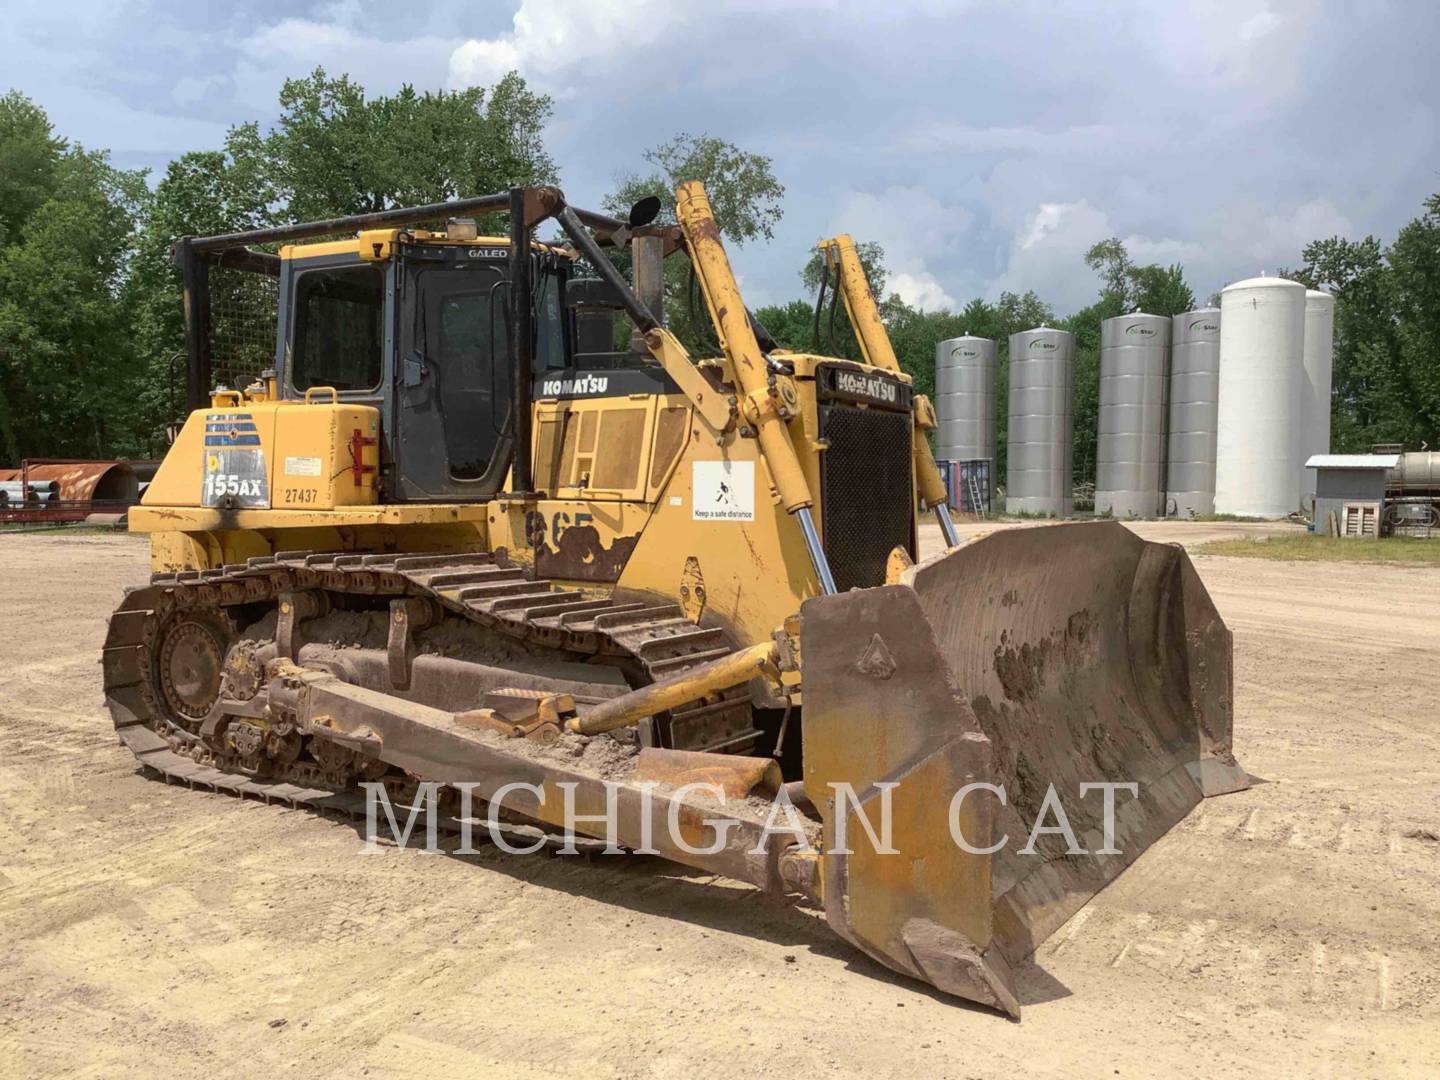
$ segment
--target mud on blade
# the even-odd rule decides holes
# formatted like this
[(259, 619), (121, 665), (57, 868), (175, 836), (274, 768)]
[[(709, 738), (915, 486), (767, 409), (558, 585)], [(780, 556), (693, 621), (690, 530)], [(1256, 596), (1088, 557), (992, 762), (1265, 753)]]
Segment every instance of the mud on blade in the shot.
[[(883, 781), (899, 782), (890, 792), (894, 855), (876, 854), (849, 806), (845, 808), (848, 855), (826, 854), (823, 875), (827, 916), (839, 933), (890, 966), (925, 979), (947, 991), (1019, 1014), (1010, 965), (1025, 957), (1204, 797), (1244, 787), (1248, 780), (1231, 755), (1231, 638), (1181, 547), (1145, 541), (1115, 522), (1018, 528), (992, 534), (910, 568), (900, 584), (810, 600), (804, 606), (806, 787), (825, 817), (827, 844), (840, 824), (829, 784), (848, 781), (860, 793), (861, 807), (874, 821)], [(1040, 835), (1031, 854), (1022, 854), (1052, 786), (1083, 854), (1072, 854), (1065, 835)], [(955, 822), (971, 849), (995, 848), (993, 855), (968, 852), (952, 838), (951, 801), (965, 784), (1003, 785), (1006, 801), (979, 789), (961, 801)], [(1113, 855), (1104, 853), (1104, 793), (1081, 784), (1135, 784), (1137, 795), (1115, 790)]]

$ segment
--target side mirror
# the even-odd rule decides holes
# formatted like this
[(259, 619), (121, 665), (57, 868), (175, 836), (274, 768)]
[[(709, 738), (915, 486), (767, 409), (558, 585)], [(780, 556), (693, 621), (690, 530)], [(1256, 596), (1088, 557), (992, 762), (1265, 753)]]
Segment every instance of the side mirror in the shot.
[(624, 303), (617, 289), (601, 278), (577, 278), (569, 281), (566, 286), (565, 305), (570, 308), (609, 308), (619, 310), (624, 308)]
[(630, 209), (628, 216), (628, 228), (633, 229), (649, 225), (658, 217), (661, 207), (661, 200), (655, 196), (647, 196), (634, 203)]

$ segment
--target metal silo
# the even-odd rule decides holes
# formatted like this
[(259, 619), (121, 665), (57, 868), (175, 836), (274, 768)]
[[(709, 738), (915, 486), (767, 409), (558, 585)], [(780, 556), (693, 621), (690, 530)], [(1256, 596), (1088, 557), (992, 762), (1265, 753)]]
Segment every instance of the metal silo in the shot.
[(936, 437), (937, 458), (947, 461), (985, 459), (990, 462), (990, 496), (994, 494), (995, 476), (997, 416), (996, 398), (997, 346), (994, 340), (980, 337), (962, 336), (938, 342), (936, 349), (935, 383), (938, 426)]
[(1235, 283), (1222, 290), (1215, 507), (1217, 512), (1269, 518), (1283, 517), (1298, 508), (1297, 478), (1303, 465), (1296, 460), (1299, 436), (1306, 288), (1286, 279), (1261, 277)]
[(1303, 363), (1301, 383), (1301, 411), (1298, 435), (1297, 457), (1300, 507), (1307, 510), (1313, 507), (1316, 482), (1316, 472), (1303, 466), (1312, 455), (1329, 453), (1330, 435), (1335, 299), (1330, 293), (1308, 289), (1305, 296)]
[(1162, 513), (1162, 476), (1166, 435), (1167, 376), (1171, 318), (1135, 313), (1102, 321), (1099, 378), (1095, 511), (1117, 517), (1151, 517)]
[(1220, 309), (1208, 308), (1183, 313), (1172, 319), (1169, 394), (1168, 448), (1165, 472), (1167, 513), (1184, 519), (1215, 512), (1215, 484), (1220, 352)]
[(1012, 335), (1009, 339), (1009, 386), (1006, 511), (1069, 516), (1073, 506), (1071, 473), (1073, 334), (1059, 330), (1040, 328)]

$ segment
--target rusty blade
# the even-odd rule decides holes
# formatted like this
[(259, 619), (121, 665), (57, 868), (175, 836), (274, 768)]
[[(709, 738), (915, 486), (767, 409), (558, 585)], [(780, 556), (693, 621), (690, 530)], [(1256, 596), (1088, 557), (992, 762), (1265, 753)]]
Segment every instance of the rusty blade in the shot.
[(679, 787), (694, 784), (714, 785), (722, 789), (727, 799), (742, 799), (750, 796), (773, 797), (781, 786), (782, 778), (779, 763), (774, 759), (725, 754), (653, 748), (644, 748), (638, 755), (634, 776), (637, 781), (654, 781)]
[[(917, 566), (907, 576), (951, 672), (993, 748), (996, 775), (1009, 797), (998, 814), (997, 834), (1011, 838), (993, 858), (996, 941), (1012, 961), (1024, 957), (1207, 795), (1235, 789), (1249, 782), (1231, 754), (1231, 638), (1182, 547), (1144, 541), (1118, 522), (1064, 524), (996, 532)], [(1042, 835), (1030, 856), (1020, 853), (1052, 786), (1086, 855), (1071, 855), (1063, 835)], [(1135, 782), (1139, 795), (1115, 792), (1115, 854), (1095, 854), (1103, 846), (1103, 792), (1082, 795), (1081, 784)]]
[[(808, 600), (803, 607), (805, 789), (826, 823), (822, 879), (826, 916), (837, 932), (892, 968), (926, 980), (943, 990), (1019, 1015), (1011, 969), (1206, 795), (1242, 787), (1248, 779), (1231, 756), (1230, 637), (1182, 548), (1143, 541), (1118, 523), (1060, 525), (995, 533), (906, 570), (900, 584)], [(890, 782), (893, 855), (884, 853), (859, 829), (856, 809), (838, 802), (833, 785), (850, 783), (870, 820)], [(1023, 853), (1036, 820), (1055, 827), (1054, 813), (1041, 814), (1052, 787), (1084, 854), (1073, 853), (1064, 835), (1040, 834), (1030, 854)], [(1114, 854), (1104, 853), (1104, 792), (1080, 788), (1097, 782), (1136, 783), (1137, 797), (1115, 791)], [(966, 784), (1001, 784), (1005, 801), (981, 790), (955, 804)], [(842, 822), (850, 852), (830, 850)]]
[[(833, 930), (880, 962), (947, 992), (1019, 1016), (1019, 1005), (1006, 958), (993, 945), (991, 858), (954, 844), (949, 831), (950, 798), (966, 784), (994, 780), (990, 743), (955, 681), (913, 588), (899, 584), (814, 598), (802, 604), (802, 651), (805, 667), (803, 726), (806, 792), (825, 822), (821, 874), (825, 914)], [(957, 825), (973, 847), (988, 847), (993, 829), (991, 802), (973, 797), (963, 802)], [(891, 854), (877, 849), (862, 829), (860, 813), (878, 829), (885, 798), (890, 799)], [(840, 785), (849, 785), (855, 800), (842, 802)]]

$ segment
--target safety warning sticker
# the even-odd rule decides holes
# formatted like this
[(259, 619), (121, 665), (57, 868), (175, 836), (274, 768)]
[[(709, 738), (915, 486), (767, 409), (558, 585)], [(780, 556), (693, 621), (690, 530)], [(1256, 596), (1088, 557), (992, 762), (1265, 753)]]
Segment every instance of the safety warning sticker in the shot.
[(755, 504), (754, 461), (698, 461), (693, 463), (692, 486), (692, 519), (697, 520), (722, 521), (753, 521)]

